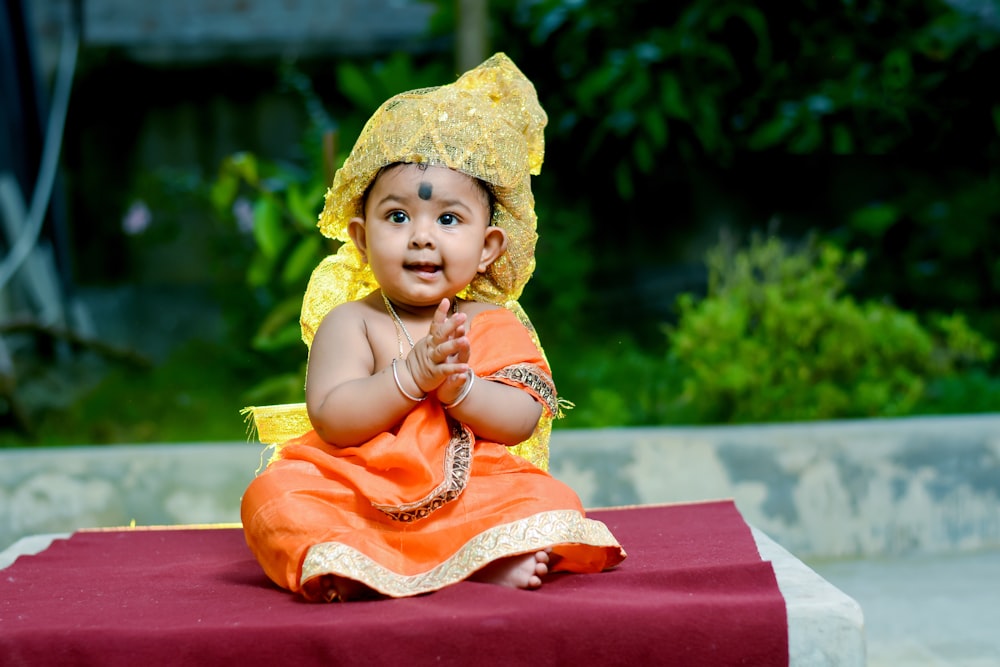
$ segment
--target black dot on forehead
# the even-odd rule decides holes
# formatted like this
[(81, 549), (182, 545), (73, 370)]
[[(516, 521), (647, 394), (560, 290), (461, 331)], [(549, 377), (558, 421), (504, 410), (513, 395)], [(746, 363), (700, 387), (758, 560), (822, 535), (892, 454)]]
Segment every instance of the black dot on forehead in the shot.
[(432, 185), (427, 182), (421, 182), (418, 187), (418, 196), (423, 200), (430, 200), (432, 195)]

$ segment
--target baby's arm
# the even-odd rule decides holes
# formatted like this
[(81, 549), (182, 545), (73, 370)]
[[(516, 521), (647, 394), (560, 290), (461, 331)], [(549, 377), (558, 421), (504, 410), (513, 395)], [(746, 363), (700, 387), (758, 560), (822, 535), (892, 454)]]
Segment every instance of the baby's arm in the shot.
[(516, 445), (528, 439), (532, 434), (542, 414), (542, 406), (528, 392), (513, 386), (480, 378), (476, 378), (471, 389), (463, 401), (447, 410), (452, 416), (469, 426), (478, 437), (507, 445)]
[[(365, 326), (365, 305), (361, 302), (349, 302), (336, 308), (328, 314), (316, 332), (310, 351), (306, 387), (306, 403), (310, 419), (319, 436), (327, 442), (344, 447), (360, 444), (390, 429), (417, 404), (402, 394), (396, 386), (391, 365), (376, 372), (374, 356)], [(403, 363), (397, 362), (399, 378), (409, 392), (423, 395), (423, 390), (414, 384)]]

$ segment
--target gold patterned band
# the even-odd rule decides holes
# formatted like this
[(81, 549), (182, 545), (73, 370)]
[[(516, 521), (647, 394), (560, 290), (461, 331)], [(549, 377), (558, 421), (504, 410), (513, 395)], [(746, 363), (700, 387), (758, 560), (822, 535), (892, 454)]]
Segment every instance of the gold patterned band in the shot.
[(330, 599), (326, 590), (320, 590), (323, 575), (339, 576), (358, 581), (383, 594), (393, 597), (404, 597), (430, 592), (463, 580), (482, 567), (501, 558), (527, 553), (560, 544), (579, 544), (606, 548), (616, 554), (624, 552), (604, 523), (586, 518), (575, 510), (553, 510), (536, 514), (514, 522), (493, 527), (476, 536), (445, 561), (425, 572), (412, 575), (403, 575), (393, 571), (352, 547), (338, 542), (327, 542), (314, 545), (306, 553), (300, 579), (305, 597), (316, 600)]

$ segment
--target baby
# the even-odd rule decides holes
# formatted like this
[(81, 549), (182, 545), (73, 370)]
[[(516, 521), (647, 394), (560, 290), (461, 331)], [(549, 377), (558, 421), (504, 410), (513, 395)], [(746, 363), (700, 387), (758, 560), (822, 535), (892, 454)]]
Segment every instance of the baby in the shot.
[(534, 268), (535, 218), (529, 178), (541, 169), (545, 118), (532, 85), (506, 56), (499, 53), (448, 86), (402, 93), (384, 103), (369, 121), (329, 190), (319, 224), (322, 232), (345, 243), (315, 270), (303, 304), (303, 335), (310, 348), (305, 402), (312, 430), (282, 445), (275, 460), (252, 482), (243, 498), (242, 515), (248, 544), (272, 581), (313, 600), (345, 600), (376, 596), (401, 597), (429, 592), (468, 579), (525, 589), (538, 588), (550, 572), (597, 572), (617, 565), (626, 554), (604, 524), (586, 517), (577, 494), (547, 473), (547, 432), (560, 405), (543, 352), (517, 299)]

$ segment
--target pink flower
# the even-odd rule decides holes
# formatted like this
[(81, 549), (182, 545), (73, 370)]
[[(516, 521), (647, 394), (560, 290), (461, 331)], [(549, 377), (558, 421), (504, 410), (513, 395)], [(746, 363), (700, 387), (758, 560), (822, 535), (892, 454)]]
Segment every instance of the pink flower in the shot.
[(125, 234), (132, 236), (143, 233), (150, 225), (152, 221), (152, 213), (144, 201), (136, 200), (129, 208), (122, 220), (122, 229)]
[(251, 233), (254, 226), (254, 218), (253, 207), (249, 200), (243, 197), (239, 197), (234, 202), (232, 208), (233, 215), (236, 219), (238, 229), (244, 233)]

